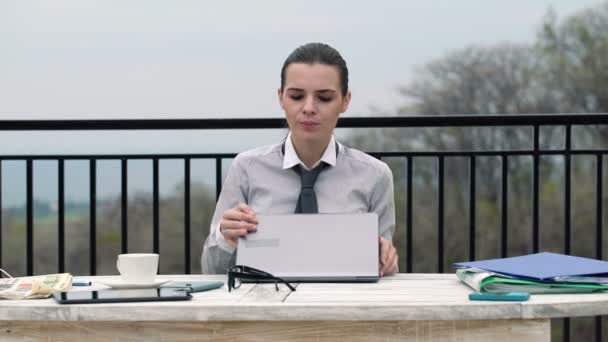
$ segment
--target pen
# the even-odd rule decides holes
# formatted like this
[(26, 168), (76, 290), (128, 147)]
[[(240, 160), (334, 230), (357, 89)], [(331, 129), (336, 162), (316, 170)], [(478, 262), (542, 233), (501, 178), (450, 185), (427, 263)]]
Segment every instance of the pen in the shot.
[(91, 282), (72, 282), (72, 286), (91, 286)]

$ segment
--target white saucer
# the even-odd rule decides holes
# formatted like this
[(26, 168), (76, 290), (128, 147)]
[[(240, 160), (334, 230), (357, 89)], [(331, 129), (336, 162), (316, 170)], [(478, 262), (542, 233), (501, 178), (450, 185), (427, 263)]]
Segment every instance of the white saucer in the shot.
[(103, 284), (111, 287), (117, 289), (134, 289), (153, 288), (157, 288), (161, 285), (169, 281), (170, 280), (158, 280), (153, 282), (147, 283), (126, 283), (121, 280), (104, 280), (102, 281), (95, 281), (95, 283)]

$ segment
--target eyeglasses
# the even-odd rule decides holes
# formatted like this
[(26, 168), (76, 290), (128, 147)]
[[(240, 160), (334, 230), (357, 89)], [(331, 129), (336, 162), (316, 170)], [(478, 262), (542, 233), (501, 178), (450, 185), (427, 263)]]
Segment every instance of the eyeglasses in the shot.
[[(0, 272), (1, 273), (7, 276), (9, 278), (13, 278), (9, 273), (0, 268)], [(3, 276), (0, 274), (0, 278)]]
[(278, 284), (279, 282), (284, 284), (292, 291), (296, 291), (295, 287), (290, 284), (281, 278), (274, 276), (271, 274), (248, 266), (240, 265), (235, 265), (227, 269), (228, 283), (228, 288), (229, 292), (233, 289), (238, 289), (241, 285), (243, 279), (248, 280), (254, 280), (257, 282), (274, 282), (276, 290), (279, 291)]

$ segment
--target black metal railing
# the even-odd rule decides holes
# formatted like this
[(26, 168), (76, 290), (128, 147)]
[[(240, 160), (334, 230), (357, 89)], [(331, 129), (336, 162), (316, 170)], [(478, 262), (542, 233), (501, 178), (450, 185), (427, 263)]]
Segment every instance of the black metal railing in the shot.
[[(476, 260), (476, 195), (478, 188), (476, 181), (476, 166), (479, 157), (496, 156), (501, 159), (500, 255), (506, 258), (508, 247), (508, 214), (509, 202), (507, 194), (509, 159), (515, 156), (532, 156), (532, 248), (534, 252), (539, 252), (539, 159), (544, 156), (564, 156), (564, 250), (567, 255), (571, 252), (572, 231), (571, 226), (571, 156), (576, 155), (595, 156), (596, 164), (596, 258), (603, 259), (602, 184), (604, 156), (608, 153), (606, 148), (572, 149), (572, 127), (580, 125), (608, 125), (608, 114), (580, 115), (513, 115), (427, 116), (348, 118), (341, 118), (337, 126), (345, 128), (470, 127), (486, 127), (519, 126), (532, 128), (531, 149), (477, 151), (367, 151), (378, 158), (395, 157), (404, 158), (406, 162), (405, 199), (405, 247), (406, 272), (413, 272), (413, 202), (415, 201), (412, 184), (413, 165), (418, 157), (432, 157), (437, 159), (438, 193), (437, 203), (438, 272), (444, 272), (445, 230), (445, 159), (453, 157), (468, 157), (469, 170), (468, 205), (469, 216), (468, 255), (470, 260)], [(128, 160), (152, 159), (153, 219), (153, 251), (159, 253), (159, 159), (183, 159), (185, 187), (184, 200), (184, 249), (185, 273), (191, 273), (191, 214), (190, 209), (191, 161), (195, 159), (215, 160), (216, 197), (220, 194), (222, 178), (222, 161), (234, 157), (235, 153), (188, 153), (184, 154), (129, 154), (29, 155), (0, 155), (0, 181), (2, 177), (2, 161), (17, 160), (26, 161), (26, 267), (28, 276), (34, 273), (33, 256), (33, 160), (57, 160), (58, 181), (58, 271), (65, 271), (65, 170), (65, 160), (85, 160), (89, 162), (90, 192), (90, 251), (89, 262), (91, 275), (95, 275), (97, 262), (96, 219), (96, 163), (100, 160), (120, 160), (121, 177), (121, 252), (125, 254), (129, 250), (127, 242), (128, 231)], [(285, 119), (211, 119), (87, 120), (0, 120), (0, 135), (4, 131), (37, 131), (176, 130), (268, 129), (285, 127)], [(540, 128), (544, 126), (560, 126), (565, 128), (565, 142), (563, 148), (543, 150), (540, 146)], [(601, 340), (602, 330), (601, 317), (597, 317), (596, 339)], [(567, 319), (563, 333), (568, 336), (569, 325)], [(0, 249), (7, 247), (2, 245), (2, 233), (0, 229)], [(2, 224), (2, 211), (0, 210), (0, 228)], [(0, 268), (3, 261), (0, 252)], [(0, 209), (3, 203), (0, 195)]]

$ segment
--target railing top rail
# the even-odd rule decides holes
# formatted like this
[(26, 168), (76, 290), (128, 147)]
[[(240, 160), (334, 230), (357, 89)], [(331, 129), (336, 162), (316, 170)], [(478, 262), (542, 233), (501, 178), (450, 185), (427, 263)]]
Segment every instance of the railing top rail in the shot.
[[(199, 129), (255, 129), (286, 128), (286, 123), (284, 118), (231, 118), (221, 119), (215, 118), (213, 119), (103, 119), (81, 120), (0, 120), (0, 131), (20, 131), (33, 130), (38, 131), (71, 130), (170, 130)], [(498, 115), (439, 115), (417, 116), (365, 117), (343, 117), (338, 122), (338, 127), (347, 128), (396, 127), (436, 127), (501, 126), (558, 125), (581, 125), (608, 124), (608, 113), (600, 114), (520, 114)]]

